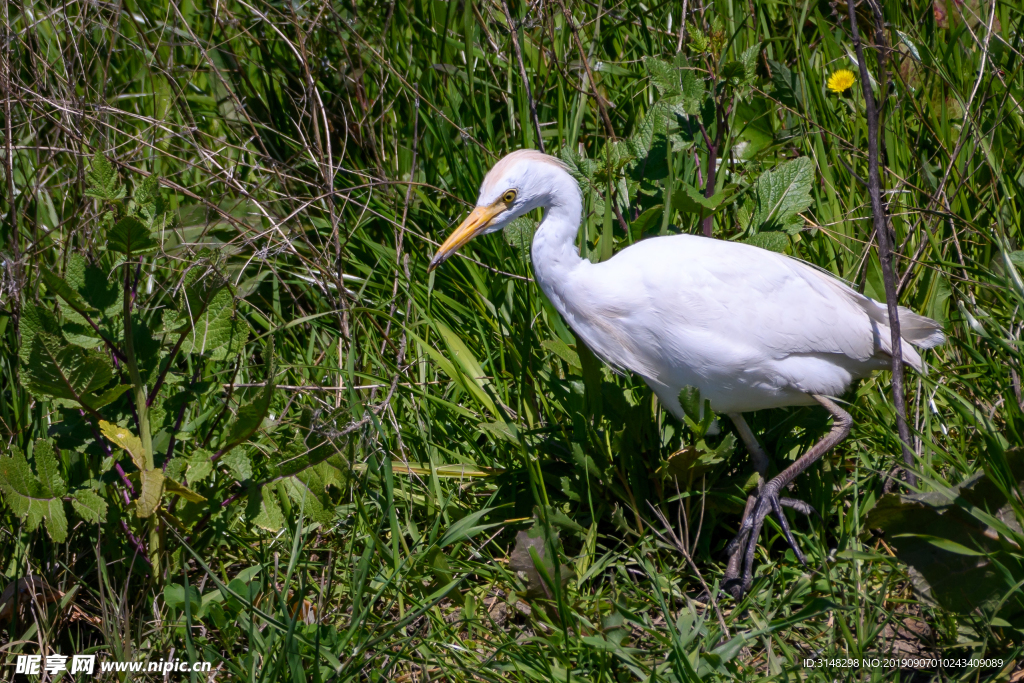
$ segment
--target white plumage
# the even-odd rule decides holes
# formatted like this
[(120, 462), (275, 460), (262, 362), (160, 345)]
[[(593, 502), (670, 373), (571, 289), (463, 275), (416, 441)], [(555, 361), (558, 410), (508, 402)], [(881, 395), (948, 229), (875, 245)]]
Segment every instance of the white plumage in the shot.
[[(559, 160), (528, 149), (508, 154), (493, 167), (483, 182), (476, 208), (436, 253), (431, 269), (476, 235), (498, 230), (532, 209), (543, 208), (545, 214), (532, 242), (532, 260), (537, 282), (567, 323), (596, 355), (612, 365), (641, 375), (669, 411), (682, 418), (678, 395), (683, 386), (696, 386), (717, 412), (730, 414), (763, 476), (767, 464), (740, 413), (770, 408), (821, 403), (848, 429), (849, 416), (825, 397), (842, 395), (853, 381), (890, 365), (891, 335), (886, 308), (832, 277), (790, 257), (739, 243), (688, 235), (657, 237), (640, 241), (600, 264), (581, 258), (575, 243), (583, 209), (579, 186)], [(914, 345), (927, 349), (944, 341), (938, 323), (900, 307), (903, 362), (920, 371), (924, 365)], [(756, 515), (778, 507), (777, 491), (824, 452), (825, 447), (785, 478), (786, 472), (762, 488)], [(758, 519), (743, 528), (760, 527)], [(749, 584), (749, 558), (744, 584)], [(830, 446), (844, 435), (837, 432)], [(747, 549), (752, 556), (754, 537)]]

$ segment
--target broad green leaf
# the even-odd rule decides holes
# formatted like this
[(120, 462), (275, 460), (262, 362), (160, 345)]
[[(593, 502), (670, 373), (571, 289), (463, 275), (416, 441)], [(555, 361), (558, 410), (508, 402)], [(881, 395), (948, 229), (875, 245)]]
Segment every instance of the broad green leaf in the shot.
[(99, 424), (101, 432), (106, 438), (120, 448), (128, 452), (137, 469), (146, 470), (146, 457), (141, 440), (128, 429), (100, 419)]
[(159, 179), (154, 175), (149, 175), (136, 187), (132, 201), (133, 207), (146, 222), (150, 228), (155, 228), (160, 216), (164, 213), (165, 207), (159, 189)]
[(814, 175), (812, 160), (808, 157), (801, 157), (782, 164), (772, 170), (766, 171), (758, 178), (755, 189), (755, 204), (750, 226), (753, 232), (757, 232), (787, 225), (801, 212), (806, 210), (812, 201), (811, 190)]
[(61, 334), (60, 326), (54, 314), (47, 308), (28, 301), (23, 307), (20, 327), (21, 331), (21, 344), (19, 348), (19, 357), (23, 367), (30, 366), (34, 339), (41, 333), (46, 333), (60, 338)]
[(514, 221), (504, 228), (503, 235), (507, 243), (516, 250), (520, 257), (525, 260), (529, 258), (533, 236), (537, 227), (536, 222), (529, 218), (524, 216)]
[(178, 609), (183, 609), (187, 600), (190, 604), (192, 615), (197, 614), (201, 606), (202, 598), (196, 586), (188, 585), (187, 587), (180, 584), (167, 584), (164, 589), (164, 600), (166, 605)]
[(72, 506), (82, 519), (94, 523), (102, 523), (106, 520), (107, 505), (106, 501), (95, 491), (89, 488), (83, 488), (72, 493)]
[[(62, 500), (64, 483), (55, 472), (56, 467), (55, 463), (45, 461), (53, 458), (52, 450), (43, 452), (42, 463), (37, 458), (36, 469), (47, 478), (49, 482), (43, 482), (35, 475), (21, 450), (15, 446), (10, 448), (7, 456), (0, 456), (0, 490), (6, 503), (15, 515), (24, 520), (27, 531), (35, 531), (45, 519), (47, 531), (54, 542), (61, 543), (67, 538), (67, 521)], [(56, 494), (50, 487), (58, 483), (60, 487), (60, 494)], [(44, 441), (39, 441), (36, 445), (37, 450)]]
[(136, 503), (137, 513), (140, 518), (146, 518), (155, 513), (159, 506), (163, 495), (166, 481), (162, 471), (157, 468), (140, 470), (141, 491)]
[(275, 532), (280, 530), (284, 525), (284, 517), (277, 500), (275, 487), (255, 486), (250, 488), (247, 510), (247, 518), (251, 519), (253, 524), (268, 531)]
[(67, 494), (67, 487), (60, 473), (58, 457), (51, 442), (41, 439), (36, 441), (33, 453), (38, 478), (44, 492), (55, 498), (60, 498)]
[(203, 480), (211, 474), (213, 470), (213, 464), (211, 460), (212, 454), (202, 449), (198, 449), (186, 459), (188, 463), (185, 475), (186, 482), (191, 486)]
[(121, 219), (108, 231), (107, 240), (107, 250), (136, 256), (152, 252), (158, 248), (159, 244), (153, 237), (149, 230), (139, 219), (129, 216)]
[(540, 344), (546, 349), (565, 361), (569, 366), (578, 370), (582, 368), (580, 357), (574, 350), (570, 348), (560, 339), (549, 339), (544, 341)]
[(86, 173), (86, 180), (88, 184), (85, 193), (88, 196), (107, 201), (116, 201), (122, 199), (125, 195), (125, 188), (119, 183), (116, 170), (104, 155), (97, 153), (92, 160), (89, 169)]
[(253, 473), (251, 460), (249, 454), (243, 449), (236, 448), (232, 451), (221, 458), (219, 463), (227, 467), (232, 476), (239, 481), (244, 481), (252, 478)]
[(23, 366), (23, 375), (26, 387), (35, 396), (52, 398), (60, 405), (67, 407), (81, 406), (94, 411), (118, 397), (123, 390), (114, 389), (109, 391), (104, 389), (114, 378), (113, 369), (107, 356), (100, 352), (68, 345), (55, 335), (43, 332), (33, 336), (28, 363)]
[(652, 82), (661, 97), (668, 97), (681, 94), (678, 68), (670, 63), (655, 57), (644, 57), (644, 64)]
[(790, 240), (787, 234), (781, 231), (767, 231), (763, 232), (759, 232), (741, 241), (744, 243), (774, 252), (783, 253), (790, 245)]
[(64, 280), (48, 269), (44, 268), (40, 270), (41, 278), (48, 289), (62, 299), (78, 313), (90, 313), (94, 310), (82, 297), (79, 292), (74, 289)]
[(198, 267), (189, 272), (180, 296), (177, 311), (168, 311), (164, 318), (165, 328), (181, 337), (181, 352), (192, 354), (205, 354), (213, 360), (223, 360), (240, 352), (249, 335), (249, 325), (237, 314), (232, 290), (219, 273), (204, 273), (203, 269)]
[(727, 201), (734, 193), (734, 188), (730, 187), (719, 191), (709, 198), (704, 197), (703, 192), (697, 188), (681, 182), (673, 188), (672, 197), (672, 204), (674, 208), (684, 213), (696, 213), (705, 216), (712, 214), (727, 205)]

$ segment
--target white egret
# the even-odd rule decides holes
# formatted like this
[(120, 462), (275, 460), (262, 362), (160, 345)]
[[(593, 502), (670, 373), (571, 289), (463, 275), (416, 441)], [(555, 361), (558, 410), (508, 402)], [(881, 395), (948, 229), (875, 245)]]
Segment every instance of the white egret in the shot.
[[(665, 236), (642, 240), (596, 265), (580, 256), (575, 244), (583, 208), (579, 186), (558, 159), (532, 150), (518, 150), (498, 161), (483, 180), (476, 207), (438, 250), (430, 265), (432, 270), (475, 236), (499, 230), (528, 211), (541, 207), (544, 215), (532, 241), (532, 260), (536, 281), (566, 322), (596, 355), (612, 366), (640, 374), (669, 411), (682, 418), (678, 394), (685, 386), (697, 387), (715, 411), (730, 415), (762, 478), (757, 495), (749, 498), (739, 533), (730, 545), (726, 581), (737, 596), (750, 587), (756, 542), (766, 514), (775, 512), (788, 542), (802, 563), (806, 560), (792, 536), (781, 508), (784, 504), (806, 513), (813, 508), (778, 494), (804, 470), (849, 434), (852, 418), (829, 397), (841, 396), (853, 381), (890, 366), (891, 336), (885, 307), (826, 274), (790, 257), (744, 244), (688, 235)], [(834, 416), (832, 431), (780, 474), (765, 483), (768, 460), (741, 413), (762, 409), (818, 403)], [(912, 345), (929, 349), (945, 339), (938, 323), (900, 307), (903, 360), (907, 365), (922, 371), (922, 359)]]

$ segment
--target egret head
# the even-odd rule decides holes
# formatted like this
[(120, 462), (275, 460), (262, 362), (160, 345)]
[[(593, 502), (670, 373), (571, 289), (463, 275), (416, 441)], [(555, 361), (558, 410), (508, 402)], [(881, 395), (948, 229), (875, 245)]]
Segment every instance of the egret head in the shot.
[(565, 178), (570, 178), (561, 160), (534, 150), (522, 149), (508, 154), (496, 163), (488, 173), (481, 186), (476, 206), (459, 226), (450, 235), (437, 251), (428, 268), (432, 270), (443, 262), (476, 236), (500, 230), (517, 218), (536, 208), (550, 205), (554, 199), (552, 189), (563, 184)]

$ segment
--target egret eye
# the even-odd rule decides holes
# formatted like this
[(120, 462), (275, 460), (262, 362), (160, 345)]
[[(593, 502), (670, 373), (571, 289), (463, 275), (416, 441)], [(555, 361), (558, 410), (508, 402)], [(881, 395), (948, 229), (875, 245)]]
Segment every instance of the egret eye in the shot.
[(515, 201), (518, 193), (514, 190), (509, 190), (503, 195), (502, 199), (506, 204), (510, 204)]

